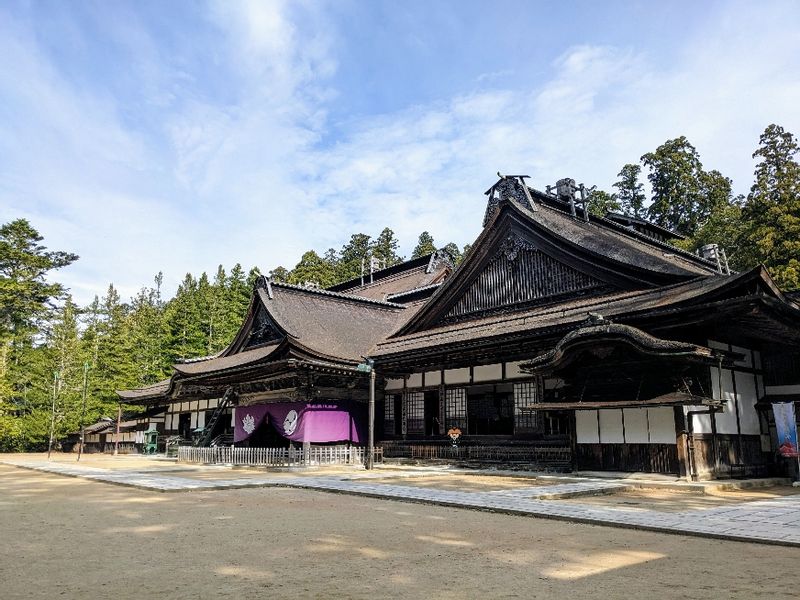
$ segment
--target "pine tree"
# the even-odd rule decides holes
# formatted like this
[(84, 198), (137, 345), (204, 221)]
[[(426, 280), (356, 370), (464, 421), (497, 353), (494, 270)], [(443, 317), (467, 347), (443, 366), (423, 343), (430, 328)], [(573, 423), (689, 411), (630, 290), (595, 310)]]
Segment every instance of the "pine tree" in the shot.
[(419, 235), (418, 242), (412, 253), (412, 259), (421, 257), (432, 253), (436, 251), (433, 238), (426, 230)]
[(336, 281), (335, 267), (312, 250), (304, 253), (300, 261), (289, 275), (288, 282), (294, 284), (301, 285), (312, 283), (324, 288), (333, 285)]
[(458, 265), (462, 259), (462, 255), (457, 244), (450, 242), (441, 249), (446, 252), (450, 256), (452, 261), (454, 265)]
[(404, 261), (403, 258), (397, 254), (399, 243), (393, 231), (387, 227), (382, 230), (372, 245), (371, 252), (372, 256), (380, 261), (385, 267), (389, 267)]
[(760, 144), (753, 157), (759, 160), (755, 170), (755, 181), (745, 202), (743, 212), (746, 230), (745, 234), (750, 262), (762, 263), (767, 267), (779, 286), (787, 290), (800, 289), (800, 166), (795, 158), (799, 151), (797, 141), (793, 134), (774, 124), (770, 124), (760, 137)]
[(639, 182), (639, 178), (641, 171), (640, 165), (630, 163), (623, 166), (621, 170), (618, 174), (619, 180), (612, 185), (617, 189), (616, 197), (620, 204), (621, 209), (625, 215), (637, 218), (644, 218), (645, 214), (644, 204), (646, 197), (643, 184)]
[(339, 254), (339, 260), (336, 267), (336, 281), (340, 282), (360, 277), (362, 273), (362, 266), (367, 273), (369, 265), (367, 263), (370, 251), (370, 236), (362, 233), (352, 234), (350, 241), (343, 246)]
[(616, 195), (610, 194), (602, 190), (593, 189), (589, 193), (587, 199), (588, 209), (589, 213), (596, 216), (603, 217), (610, 212), (618, 212), (621, 207)]

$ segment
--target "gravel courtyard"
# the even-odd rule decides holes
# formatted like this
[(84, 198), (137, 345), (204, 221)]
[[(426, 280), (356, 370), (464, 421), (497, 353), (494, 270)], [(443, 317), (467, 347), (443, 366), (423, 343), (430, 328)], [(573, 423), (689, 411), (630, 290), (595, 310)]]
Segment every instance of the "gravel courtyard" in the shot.
[(0, 465), (0, 576), (3, 598), (141, 598), (150, 595), (169, 598), (240, 598), (245, 597), (310, 598), (547, 598), (559, 595), (598, 598), (657, 596), (661, 598), (791, 598), (800, 583), (798, 549), (578, 524), (297, 489), (275, 488), (232, 489), (165, 494), (42, 473)]

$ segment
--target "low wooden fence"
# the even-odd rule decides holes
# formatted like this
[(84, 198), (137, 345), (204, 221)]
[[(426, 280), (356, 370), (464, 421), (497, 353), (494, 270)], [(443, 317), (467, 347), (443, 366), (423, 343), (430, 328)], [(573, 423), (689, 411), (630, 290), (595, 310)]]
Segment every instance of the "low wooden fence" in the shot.
[(402, 457), (416, 459), (431, 459), (498, 462), (522, 462), (534, 464), (545, 469), (566, 470), (572, 468), (572, 453), (569, 446), (532, 446), (474, 445), (454, 447), (450, 445), (441, 445), (384, 443), (385, 457)]
[[(279, 448), (237, 447), (202, 447), (180, 446), (177, 451), (177, 462), (207, 464), (227, 464), (247, 466), (276, 466), (280, 467), (322, 465), (360, 465), (366, 462), (366, 448), (350, 446), (320, 446)], [(383, 448), (375, 447), (374, 462), (381, 462), (383, 458)]]

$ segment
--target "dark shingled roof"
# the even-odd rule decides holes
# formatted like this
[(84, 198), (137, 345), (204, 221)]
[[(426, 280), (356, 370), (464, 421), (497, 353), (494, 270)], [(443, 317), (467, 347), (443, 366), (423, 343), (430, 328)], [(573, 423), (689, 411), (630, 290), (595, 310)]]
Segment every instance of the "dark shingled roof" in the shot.
[(175, 364), (174, 369), (179, 373), (186, 375), (204, 374), (239, 367), (250, 366), (266, 358), (275, 351), (279, 344), (273, 344), (271, 345), (263, 346), (228, 356), (215, 357), (204, 360)]
[(660, 273), (688, 277), (700, 275), (717, 275), (716, 266), (693, 255), (640, 235), (629, 235), (635, 233), (623, 227), (608, 227), (613, 221), (605, 224), (594, 220), (586, 221), (573, 217), (568, 213), (545, 204), (537, 204), (537, 211), (533, 212), (515, 203), (510, 203), (514, 208), (525, 215), (533, 222), (560, 237), (566, 242), (614, 261)]
[(425, 289), (432, 285), (440, 283), (447, 277), (452, 269), (452, 265), (449, 261), (437, 260), (435, 254), (429, 254), (373, 273), (371, 283), (369, 274), (365, 275), (363, 286), (360, 277), (332, 286), (328, 290), (376, 300), (387, 300), (394, 296), (400, 297), (410, 291)]
[(626, 226), (630, 226), (635, 224), (659, 234), (668, 239), (685, 239), (685, 236), (666, 228), (660, 226), (647, 220), (615, 212), (608, 212), (604, 218)]
[(430, 329), (389, 339), (377, 344), (370, 355), (377, 358), (404, 352), (486, 338), (491, 338), (523, 333), (532, 334), (554, 328), (568, 328), (586, 320), (590, 313), (596, 312), (607, 318), (638, 312), (669, 308), (736, 284), (738, 280), (753, 277), (754, 271), (737, 276), (725, 277), (703, 277), (684, 283), (675, 284), (655, 289), (621, 292), (569, 301), (553, 305), (541, 306), (510, 314), (502, 314)]
[(162, 396), (168, 391), (172, 380), (170, 379), (165, 379), (165, 380), (146, 386), (137, 389), (117, 391), (117, 394), (124, 400), (140, 400)]
[(272, 298), (265, 289), (258, 289), (260, 299), (275, 322), (290, 338), (290, 343), (322, 357), (359, 363), (371, 347), (391, 333), (405, 317), (406, 309), (401, 305), (367, 300), (342, 294), (304, 288), (283, 284), (271, 284)]

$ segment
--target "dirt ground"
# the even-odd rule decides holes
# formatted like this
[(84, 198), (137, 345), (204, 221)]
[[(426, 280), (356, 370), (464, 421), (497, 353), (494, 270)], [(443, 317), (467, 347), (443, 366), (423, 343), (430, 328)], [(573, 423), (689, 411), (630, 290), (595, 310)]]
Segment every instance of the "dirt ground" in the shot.
[(676, 489), (660, 489), (646, 488), (605, 495), (587, 496), (558, 501), (618, 508), (650, 510), (665, 512), (681, 512), (707, 509), (745, 502), (770, 499), (783, 496), (800, 494), (800, 489), (789, 486), (771, 486), (773, 487), (736, 490), (716, 490), (703, 493), (691, 491), (680, 491)]
[(370, 484), (382, 484), (441, 489), (451, 491), (478, 492), (485, 492), (509, 490), (527, 487), (546, 486), (551, 486), (562, 482), (545, 479), (539, 479), (532, 477), (490, 476), (466, 474), (447, 474), (445, 475), (427, 475), (423, 477), (393, 477), (371, 480)]
[(686, 537), (293, 489), (261, 488), (164, 494), (24, 470), (0, 465), (0, 575), (2, 598), (252, 598), (540, 598), (563, 597), (598, 598), (791, 598), (800, 584), (798, 549)]

